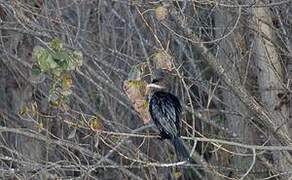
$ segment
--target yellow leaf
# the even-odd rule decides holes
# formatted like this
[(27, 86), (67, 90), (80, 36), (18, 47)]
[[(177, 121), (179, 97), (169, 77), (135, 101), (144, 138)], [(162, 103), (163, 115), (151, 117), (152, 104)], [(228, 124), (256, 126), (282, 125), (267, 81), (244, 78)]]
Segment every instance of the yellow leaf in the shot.
[(140, 80), (129, 80), (128, 83), (129, 81), (129, 86), (133, 88), (144, 89), (146, 88), (146, 83), (144, 81)]
[(55, 107), (59, 107), (61, 103), (62, 102), (58, 99), (59, 100), (52, 100), (51, 99), (50, 104)]
[(43, 123), (41, 122), (37, 124), (38, 133), (39, 132), (41, 132), (44, 127)]
[(29, 110), (27, 106), (23, 106), (20, 111), (19, 114), (22, 115), (23, 115), (29, 112)]
[(36, 116), (38, 112), (37, 102), (36, 104), (35, 100), (31, 105), (32, 109), (31, 110), (32, 116)]
[(102, 120), (95, 116), (96, 117), (94, 117), (89, 120), (89, 125), (92, 130), (97, 131), (101, 131), (103, 128), (103, 124)]
[(172, 56), (167, 53), (167, 52), (163, 50), (159, 50), (161, 51), (156, 52), (153, 57), (153, 61), (157, 69), (165, 69), (171, 71), (173, 69), (172, 60)]
[(50, 43), (50, 45), (53, 50), (60, 51), (63, 47), (63, 45), (61, 39), (55, 37), (55, 39), (54, 37)]
[(158, 7), (155, 9), (155, 15), (157, 19), (157, 20), (161, 21), (167, 18), (168, 16), (168, 11), (166, 7), (162, 6)]
[(174, 173), (175, 178), (177, 179), (181, 177), (182, 175), (182, 173), (178, 171)]
[(64, 74), (62, 81), (62, 85), (63, 89), (70, 89), (73, 83), (73, 81), (70, 75), (71, 74)]

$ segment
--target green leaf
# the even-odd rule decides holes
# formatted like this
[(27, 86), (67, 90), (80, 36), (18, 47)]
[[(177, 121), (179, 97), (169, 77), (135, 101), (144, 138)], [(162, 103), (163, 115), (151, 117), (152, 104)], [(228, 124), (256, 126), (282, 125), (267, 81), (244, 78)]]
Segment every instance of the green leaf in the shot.
[(78, 51), (74, 51), (73, 53), (73, 57), (75, 62), (75, 67), (77, 67), (78, 68), (82, 66), (83, 62), (83, 56), (82, 52)]
[(52, 55), (47, 52), (44, 52), (37, 61), (40, 67), (43, 71), (50, 71), (48, 70), (53, 69), (57, 67), (58, 66), (56, 62), (53, 59)]
[(48, 71), (51, 69), (56, 68), (58, 66), (56, 62), (54, 61), (52, 56), (51, 53), (47, 52), (49, 51), (41, 47), (38, 46), (34, 48), (33, 52), (33, 56), (34, 58), (37, 62), (41, 71), (47, 72)]
[(72, 94), (72, 90), (70, 89), (66, 90), (64, 90), (60, 92), (63, 96), (68, 96)]
[(68, 68), (68, 66), (70, 57), (67, 52), (63, 51), (57, 51), (59, 52), (55, 52), (53, 55), (53, 57), (55, 61), (61, 69), (62, 68), (65, 72)]
[(37, 65), (33, 65), (31, 72), (31, 73), (33, 76), (37, 76), (41, 74), (41, 70)]
[(60, 98), (59, 97), (56, 92), (56, 90), (55, 92), (54, 90), (50, 92), (49, 95), (49, 101), (56, 101)]
[(50, 46), (51, 48), (56, 51), (61, 51), (59, 50), (63, 49), (63, 45), (61, 40), (59, 38), (55, 38), (51, 41)]
[(52, 69), (52, 71), (51, 71), (53, 75), (58, 76), (56, 77), (60, 77), (63, 71), (64, 71), (61, 67), (57, 67), (57, 68)]
[[(50, 48), (45, 48), (38, 46), (35, 47), (33, 51), (33, 57), (37, 64), (32, 68), (32, 77), (39, 75), (45, 75), (41, 72), (45, 72), (53, 77), (53, 81), (50, 88), (49, 99), (48, 97), (50, 103), (55, 106), (59, 106), (61, 104), (69, 102), (69, 97), (72, 93), (71, 87), (72, 85), (72, 81), (69, 70), (74, 70), (82, 65), (83, 61), (83, 56), (81, 52), (77, 51), (72, 51), (64, 48), (61, 40), (55, 37), (50, 43)], [(66, 74), (70, 74), (67, 77)]]

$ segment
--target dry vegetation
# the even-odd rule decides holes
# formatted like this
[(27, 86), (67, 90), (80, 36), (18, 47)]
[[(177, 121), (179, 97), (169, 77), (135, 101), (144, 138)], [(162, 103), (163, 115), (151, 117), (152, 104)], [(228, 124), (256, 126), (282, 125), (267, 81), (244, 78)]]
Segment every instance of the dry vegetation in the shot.
[[(122, 0), (118, 1), (106, 0), (0, 0), (0, 179), (193, 179), (193, 171), (197, 169), (204, 170), (206, 175), (203, 179), (292, 179), (292, 114), (291, 91), (292, 65), (291, 57), (292, 45), (292, 0), (240, 0), (162, 1)], [(156, 60), (172, 69), (172, 93), (177, 95), (184, 107), (184, 114), (182, 126), (183, 137), (198, 164), (177, 162), (173, 148), (169, 142), (157, 140), (157, 131), (152, 124), (144, 124), (141, 116), (135, 110), (123, 88), (124, 81), (128, 79), (130, 70), (138, 64), (143, 75), (143, 80), (149, 82), (151, 73), (157, 64)], [(36, 62), (33, 54), (35, 46), (50, 49), (49, 43), (55, 38), (59, 38), (68, 52), (79, 51), (83, 56), (82, 66), (59, 76), (46, 72), (35, 76), (33, 72)], [(58, 85), (60, 78), (69, 91), (66, 97), (52, 101), (52, 88), (59, 90)]]

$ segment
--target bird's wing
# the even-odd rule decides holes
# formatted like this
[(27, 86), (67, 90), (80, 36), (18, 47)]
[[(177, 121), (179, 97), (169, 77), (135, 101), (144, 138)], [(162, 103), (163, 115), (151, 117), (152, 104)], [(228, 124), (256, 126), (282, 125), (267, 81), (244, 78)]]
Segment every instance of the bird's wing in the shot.
[(180, 122), (181, 106), (178, 99), (173, 95), (169, 93), (156, 92), (158, 93), (154, 93), (150, 100), (149, 104), (149, 108), (151, 116), (153, 120), (157, 126), (160, 131), (161, 132), (165, 132), (169, 137), (170, 138), (175, 136), (180, 135), (180, 126), (179, 124)]

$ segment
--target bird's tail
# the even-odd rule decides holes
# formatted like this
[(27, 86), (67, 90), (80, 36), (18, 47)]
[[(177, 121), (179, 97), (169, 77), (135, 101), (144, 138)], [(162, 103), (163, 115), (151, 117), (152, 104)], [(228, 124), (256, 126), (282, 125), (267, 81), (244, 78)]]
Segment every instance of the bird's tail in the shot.
[(174, 137), (172, 140), (172, 142), (174, 146), (178, 160), (181, 161), (189, 161), (190, 159), (189, 153), (180, 137)]
[[(178, 160), (181, 161), (187, 161), (192, 164), (197, 164), (190, 156), (190, 155), (183, 142), (180, 137), (176, 137), (172, 139), (173, 146), (174, 145)], [(204, 179), (205, 174), (203, 170), (195, 168), (193, 168), (191, 169), (195, 171), (191, 171), (194, 173), (189, 174), (192, 180), (193, 179), (198, 179), (196, 180)], [(184, 169), (184, 174), (188, 174), (186, 172), (190, 173), (189, 172), (188, 169)]]

